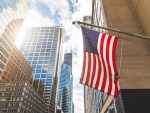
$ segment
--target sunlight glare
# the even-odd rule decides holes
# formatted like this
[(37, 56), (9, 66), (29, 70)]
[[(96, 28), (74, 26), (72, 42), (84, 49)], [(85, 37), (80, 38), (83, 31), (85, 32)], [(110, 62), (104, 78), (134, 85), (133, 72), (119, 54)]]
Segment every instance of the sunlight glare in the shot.
[(27, 28), (26, 24), (25, 23), (24, 21), (23, 23), (18, 34), (16, 39), (15, 44), (17, 47), (19, 49), (23, 40), (25, 36), (25, 32)]

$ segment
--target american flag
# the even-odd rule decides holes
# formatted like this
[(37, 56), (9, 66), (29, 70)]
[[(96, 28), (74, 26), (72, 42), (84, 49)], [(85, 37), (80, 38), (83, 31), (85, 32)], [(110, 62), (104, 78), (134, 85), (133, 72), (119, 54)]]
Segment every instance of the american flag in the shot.
[(101, 90), (101, 91), (114, 96), (118, 96), (118, 87), (117, 83), (118, 77), (118, 72), (116, 66), (116, 55), (115, 57), (116, 51), (116, 47), (118, 39), (118, 37), (116, 36), (112, 36), (107, 34), (103, 34), (99, 32), (82, 26), (81, 29), (82, 29), (83, 39), (84, 52), (83, 57), (83, 62), (81, 78), (80, 79), (80, 83), (91, 87), (97, 90)]

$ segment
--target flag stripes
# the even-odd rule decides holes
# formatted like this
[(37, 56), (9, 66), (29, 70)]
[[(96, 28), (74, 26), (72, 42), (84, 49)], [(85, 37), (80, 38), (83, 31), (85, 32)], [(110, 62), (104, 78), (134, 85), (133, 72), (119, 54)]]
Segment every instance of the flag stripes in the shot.
[(89, 51), (84, 51), (83, 60), (82, 75), (81, 73), (80, 83), (87, 85), (94, 88), (95, 89), (100, 90), (103, 92), (107, 93), (111, 95), (116, 96), (118, 95), (118, 90), (116, 74), (118, 77), (118, 74), (115, 61), (116, 46), (118, 39), (118, 37), (105, 34), (99, 34), (97, 45), (97, 47), (98, 55), (97, 53), (87, 52)]

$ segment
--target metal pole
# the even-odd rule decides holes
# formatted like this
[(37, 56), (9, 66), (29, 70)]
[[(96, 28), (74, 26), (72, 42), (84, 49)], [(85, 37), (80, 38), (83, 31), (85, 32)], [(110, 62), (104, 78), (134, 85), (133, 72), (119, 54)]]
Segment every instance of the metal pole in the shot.
[(116, 29), (108, 28), (100, 26), (94, 25), (95, 24), (90, 24), (83, 22), (77, 21), (73, 21), (72, 24), (77, 24), (81, 25), (79, 24), (91, 26), (102, 29), (115, 32), (122, 34), (124, 34), (130, 36), (141, 38), (143, 39), (150, 40), (150, 37), (148, 36), (147, 36), (136, 34), (131, 33), (122, 31)]
[(114, 96), (110, 95), (107, 96), (109, 97), (107, 97), (103, 106), (100, 112), (101, 113), (105, 113), (107, 110), (110, 104), (113, 102)]

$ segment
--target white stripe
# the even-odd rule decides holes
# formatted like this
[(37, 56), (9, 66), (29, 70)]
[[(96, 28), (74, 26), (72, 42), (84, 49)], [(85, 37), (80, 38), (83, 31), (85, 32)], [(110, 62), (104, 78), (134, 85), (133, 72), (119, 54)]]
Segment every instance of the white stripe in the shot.
[(98, 40), (97, 48), (99, 53), (100, 56), (100, 47), (102, 34), (100, 34)]
[(97, 80), (98, 72), (98, 68), (99, 68), (97, 55), (95, 53), (96, 61), (96, 65), (95, 74), (92, 87), (96, 88), (95, 87), (95, 85)]
[(102, 61), (101, 56), (99, 56), (101, 67), (101, 71), (100, 75), (101, 73), (100, 78), (100, 82), (98, 88), (100, 91), (102, 86), (104, 75), (104, 67)]
[(108, 92), (109, 82), (109, 72), (107, 63), (106, 58), (106, 47), (108, 39), (108, 36), (110, 35), (106, 35), (104, 39), (103, 50), (103, 54), (104, 62), (106, 69), (106, 83), (104, 91), (105, 92), (107, 93)]
[(94, 57), (93, 59), (93, 54), (94, 53), (90, 54), (91, 56), (90, 62), (91, 61), (90, 73), (88, 85), (92, 84), (91, 83), (91, 81), (93, 69), (94, 64), (93, 66)]
[(110, 43), (109, 53), (109, 57), (110, 65), (112, 76), (112, 88), (111, 95), (114, 95), (115, 91), (114, 77), (115, 72), (114, 71), (113, 65), (112, 52), (114, 42), (115, 36), (112, 36)]
[(87, 76), (88, 68), (88, 52), (84, 53), (86, 54), (85, 67), (84, 75), (83, 78), (84, 76), (83, 81), (82, 83), (85, 84)]
[(104, 76), (104, 66), (103, 65), (101, 56), (100, 52), (100, 48), (102, 33), (99, 37), (98, 42), (98, 46), (97, 47), (99, 51), (97, 52), (99, 52), (99, 56), (101, 68), (101, 72), (100, 75), (101, 73), (100, 78), (100, 82), (98, 88), (100, 91), (101, 89)]

